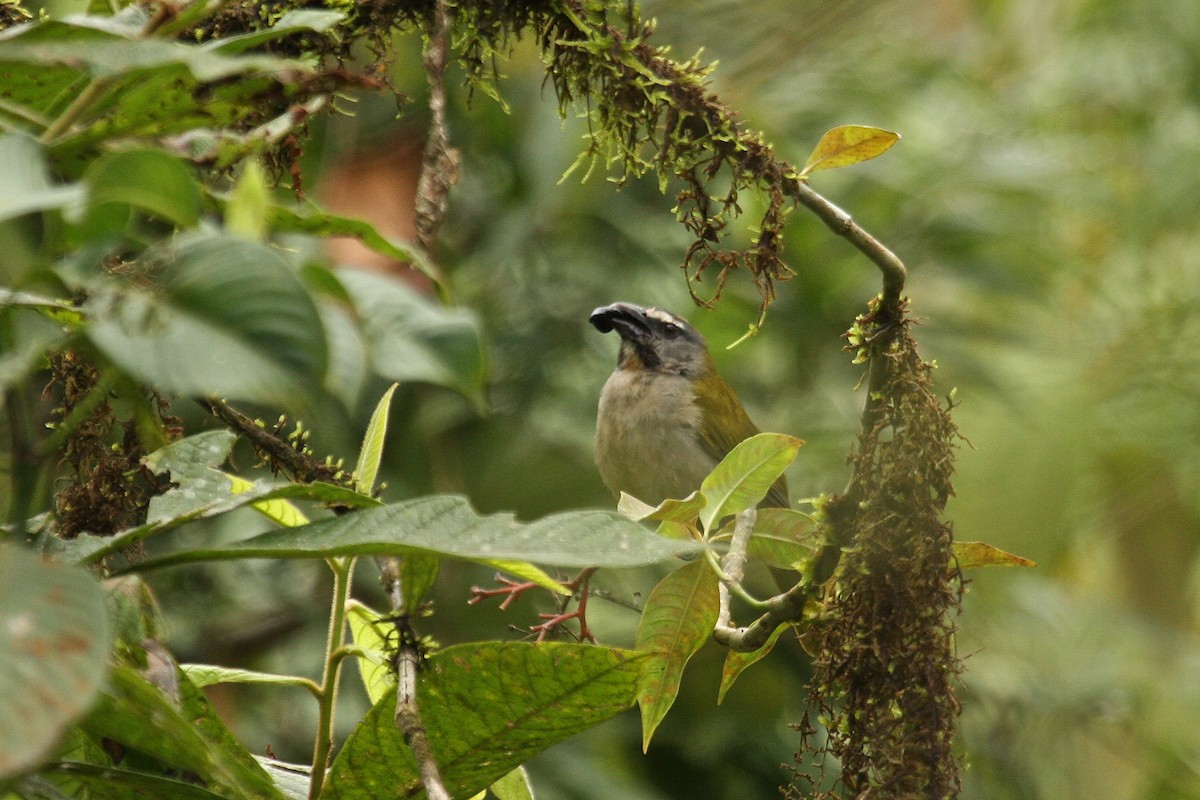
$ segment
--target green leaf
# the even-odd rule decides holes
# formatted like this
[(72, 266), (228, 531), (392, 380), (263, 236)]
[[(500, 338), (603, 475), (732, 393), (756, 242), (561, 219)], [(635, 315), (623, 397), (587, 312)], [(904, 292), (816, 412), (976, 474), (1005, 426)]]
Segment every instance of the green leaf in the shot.
[(661, 580), (648, 597), (636, 635), (636, 649), (648, 652), (650, 656), (644, 664), (638, 687), (638, 703), (641, 710), (644, 752), (648, 748), (653, 734), (676, 699), (686, 663), (711, 635), (718, 617), (719, 598), (717, 577), (704, 560), (698, 560), (668, 574)]
[(721, 681), (718, 693), (717, 704), (721, 704), (729, 690), (743, 671), (770, 653), (783, 631), (790, 629), (786, 624), (775, 629), (764, 644), (756, 650), (748, 652), (739, 652), (731, 650), (727, 653), (723, 666)]
[[(771, 508), (757, 509), (754, 531), (748, 544), (748, 554), (774, 568), (802, 571), (818, 548), (814, 539), (815, 523), (809, 515), (793, 509)], [(723, 528), (719, 538), (724, 539), (732, 535), (733, 522), (729, 522)]]
[(161, 275), (160, 291), (153, 292), (133, 286), (120, 290), (100, 288), (84, 308), (92, 323), (87, 328), (88, 337), (110, 360), (129, 375), (164, 392), (194, 396), (216, 396), (296, 407), (323, 378), (326, 364), (325, 340), (313, 300), (277, 252), (263, 245), (223, 236), (196, 236), (184, 240), (170, 250)]
[[(432, 656), (420, 674), (418, 700), (421, 716), (444, 783), (453, 797), (467, 797), (489, 786), (541, 751), (573, 735), (593, 727), (633, 705), (643, 653), (571, 643), (484, 643), (453, 646)], [(417, 797), (422, 787), (415, 763), (394, 720), (396, 696), (392, 690), (371, 709), (343, 746), (331, 769), (322, 800), (375, 800), (380, 797)]]
[(293, 33), (305, 31), (324, 33), (329, 31), (346, 18), (344, 13), (338, 11), (315, 9), (299, 9), (289, 11), (279, 18), (271, 27), (258, 31), (216, 39), (202, 46), (206, 49), (225, 54), (240, 53)]
[(85, 570), (47, 563), (20, 547), (0, 544), (0, 782), (33, 768), (51, 755), (70, 726), (88, 709), (103, 683), (111, 641), (111, 630), (101, 587)]
[[(423, 600), (433, 588), (440, 571), (440, 560), (433, 556), (417, 553), (410, 553), (400, 558), (400, 585), (404, 609), (418, 610)], [(532, 565), (517, 565), (517, 569), (527, 566), (536, 570)], [(547, 580), (551, 580), (546, 574), (538, 571)]]
[(382, 621), (382, 615), (357, 600), (349, 600), (346, 609), (346, 618), (352, 640), (360, 652), (356, 659), (358, 670), (368, 697), (373, 705), (381, 701), (396, 685), (396, 674), (389, 660), (389, 654), (396, 650), (396, 643), (387, 641), (385, 632), (393, 629), (392, 623)]
[(969, 569), (986, 566), (1000, 566), (1035, 567), (1036, 563), (1029, 559), (1012, 554), (984, 542), (970, 542), (954, 541), (953, 546), (953, 553), (959, 569)]
[(191, 228), (197, 224), (201, 205), (201, 192), (192, 170), (179, 159), (161, 151), (149, 149), (130, 149), (103, 154), (89, 165), (83, 179), (87, 192), (87, 213), (83, 225), (90, 233), (101, 233), (111, 212), (106, 206), (129, 206), (168, 221), (180, 228)]
[(444, 307), (421, 295), (402, 282), (385, 276), (347, 269), (338, 276), (352, 299), (368, 348), (369, 357), (375, 371), (384, 377), (397, 382), (418, 381), (447, 387), (460, 392), (479, 407), (484, 404), (483, 387), (485, 374), (483, 348), (474, 318), (466, 311)]
[(246, 162), (225, 206), (225, 226), (227, 230), (256, 242), (264, 242), (268, 230), (271, 204), (271, 195), (263, 169), (257, 160), (251, 159)]
[(179, 683), (185, 694), (178, 702), (128, 667), (117, 666), (110, 675), (109, 685), (96, 706), (82, 724), (84, 730), (94, 737), (107, 739), (154, 759), (162, 766), (164, 773), (181, 771), (192, 772), (207, 785), (222, 793), (231, 792), (234, 797), (273, 800), (281, 797), (266, 774), (218, 721), (197, 690), (185, 679)]
[(868, 126), (847, 125), (833, 128), (823, 135), (807, 160), (798, 177), (802, 178), (814, 171), (831, 169), (850, 165), (877, 157), (888, 150), (901, 138), (898, 133)]
[(490, 786), (489, 790), (495, 795), (498, 800), (535, 800), (528, 776), (524, 767), (518, 767)]
[(373, 412), (364, 435), (355, 469), (355, 488), (363, 494), (371, 495), (374, 490), (388, 427), (389, 411), (391, 401), (398, 384), (392, 384), (384, 393)]
[(565, 567), (605, 566), (612, 567), (643, 566), (703, 550), (701, 543), (670, 540), (658, 537), (641, 526), (608, 511), (582, 511), (559, 513), (528, 524), (517, 523), (510, 514), (478, 515), (461, 496), (435, 495), (363, 510), (293, 528), (265, 533), (245, 540), (171, 553), (129, 566), (125, 571), (138, 571), (191, 562), (243, 558), (323, 558), (356, 555), (404, 555), (415, 552), (491, 564), (499, 560), (552, 564)]
[(271, 226), (274, 231), (305, 233), (322, 238), (344, 236), (356, 238), (371, 250), (398, 262), (409, 264), (437, 284), (444, 284), (444, 278), (428, 260), (421, 251), (401, 241), (388, 239), (367, 221), (311, 209), (299, 211), (282, 206), (274, 206)]
[(38, 773), (55, 784), (61, 781), (72, 788), (71, 797), (85, 797), (100, 800), (142, 800), (146, 798), (170, 798), (174, 800), (228, 800), (227, 796), (193, 784), (182, 778), (151, 775), (134, 770), (67, 761), (54, 764)]
[(229, 683), (251, 683), (255, 684), (309, 687), (313, 682), (309, 679), (297, 676), (283, 675), (205, 664), (184, 664), (179, 667), (187, 677), (195, 686), (200, 687)]
[(717, 523), (724, 518), (752, 507), (762, 500), (795, 457), (803, 441), (784, 434), (760, 433), (741, 442), (718, 464), (702, 483), (700, 492), (708, 501), (700, 513), (701, 523), (710, 536), (715, 532)]
[(4, 186), (4, 191), (0, 193), (0, 221), (20, 216), (24, 214), (78, 204), (84, 198), (84, 187), (80, 184), (57, 184), (52, 181), (42, 146), (33, 138), (20, 134), (0, 135), (0, 185)]

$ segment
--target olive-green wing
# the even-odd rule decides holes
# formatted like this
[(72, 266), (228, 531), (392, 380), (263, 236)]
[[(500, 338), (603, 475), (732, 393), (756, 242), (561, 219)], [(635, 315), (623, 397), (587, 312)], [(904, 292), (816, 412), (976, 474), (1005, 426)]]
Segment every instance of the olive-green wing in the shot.
[[(697, 381), (695, 386), (697, 403), (702, 412), (702, 422), (700, 432), (700, 443), (716, 462), (722, 460), (736, 445), (760, 432), (748, 416), (741, 403), (727, 383), (714, 370), (710, 370), (708, 376)], [(790, 508), (786, 479), (782, 476), (772, 486), (760, 506)]]

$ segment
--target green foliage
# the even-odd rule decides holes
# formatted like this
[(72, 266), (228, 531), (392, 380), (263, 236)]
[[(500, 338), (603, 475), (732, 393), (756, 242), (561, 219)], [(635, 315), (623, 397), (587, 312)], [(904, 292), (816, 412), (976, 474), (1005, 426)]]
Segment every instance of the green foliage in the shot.
[[(430, 743), (453, 797), (468, 797), (499, 780), (542, 749), (601, 722), (633, 705), (643, 654), (635, 651), (565, 643), (491, 643), (450, 647), (433, 656), (422, 671), (420, 695)], [(332, 765), (329, 788), (323, 797), (360, 800), (382, 796), (416, 796), (422, 787), (417, 767), (394, 720), (396, 703), (395, 690), (384, 695), (360, 723)]]
[[(90, 706), (105, 680), (105, 666), (113, 637), (100, 588), (94, 579), (79, 569), (43, 563), (35, 556), (8, 544), (0, 546), (0, 703), (4, 710), (0, 723), (0, 781), (33, 769), (55, 751), (65, 732)], [(53, 656), (54, 669), (46, 669), (48, 656)]]

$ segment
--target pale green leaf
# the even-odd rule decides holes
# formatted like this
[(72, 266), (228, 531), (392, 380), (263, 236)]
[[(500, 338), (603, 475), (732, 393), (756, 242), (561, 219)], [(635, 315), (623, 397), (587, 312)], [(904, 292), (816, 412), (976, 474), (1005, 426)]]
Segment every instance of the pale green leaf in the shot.
[(395, 630), (393, 624), (382, 619), (382, 615), (358, 601), (350, 600), (346, 607), (346, 618), (352, 640), (360, 652), (356, 658), (359, 674), (371, 704), (377, 703), (396, 686), (396, 674), (388, 656), (396, 650), (396, 641), (387, 641), (387, 634)]
[(636, 650), (648, 652), (649, 657), (644, 663), (638, 686), (638, 703), (642, 713), (643, 751), (647, 749), (655, 731), (676, 699), (686, 662), (711, 636), (719, 612), (719, 598), (717, 577), (704, 560), (698, 560), (668, 574), (661, 580), (648, 597), (636, 635)]
[(731, 650), (727, 653), (723, 664), (721, 681), (718, 693), (717, 703), (721, 704), (729, 690), (743, 671), (770, 653), (780, 636), (790, 626), (784, 625), (775, 629), (764, 644), (756, 650), (748, 652), (739, 652)]
[(370, 419), (360, 447), (358, 459), (354, 474), (355, 478), (355, 488), (363, 494), (371, 495), (374, 490), (388, 427), (389, 411), (391, 401), (398, 384), (392, 384), (385, 392), (376, 406)]
[(760, 433), (741, 442), (726, 456), (702, 482), (700, 493), (708, 501), (699, 514), (705, 531), (711, 534), (715, 533), (717, 524), (724, 518), (752, 507), (762, 500), (795, 457), (803, 441), (784, 434)]

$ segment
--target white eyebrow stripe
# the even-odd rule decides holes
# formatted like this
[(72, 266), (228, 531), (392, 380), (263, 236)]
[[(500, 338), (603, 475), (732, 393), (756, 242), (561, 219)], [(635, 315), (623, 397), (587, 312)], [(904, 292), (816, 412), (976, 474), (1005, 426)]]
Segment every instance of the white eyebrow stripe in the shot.
[(646, 316), (657, 320), (664, 323), (668, 323), (678, 325), (686, 324), (683, 320), (664, 310), (655, 307), (647, 308), (645, 312)]

